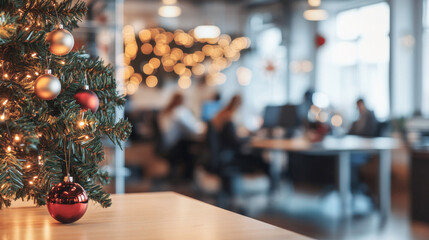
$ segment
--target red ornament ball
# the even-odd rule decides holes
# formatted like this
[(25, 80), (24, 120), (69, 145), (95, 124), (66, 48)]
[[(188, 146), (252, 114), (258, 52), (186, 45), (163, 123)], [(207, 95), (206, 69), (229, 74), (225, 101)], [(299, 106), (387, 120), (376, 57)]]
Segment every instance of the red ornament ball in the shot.
[(80, 90), (76, 93), (74, 97), (77, 103), (79, 103), (83, 111), (84, 110), (85, 111), (89, 109), (94, 113), (96, 112), (99, 106), (99, 100), (97, 95), (86, 87), (84, 89)]
[(51, 216), (58, 221), (64, 223), (71, 223), (76, 221), (80, 219), (85, 213), (87, 209), (88, 203), (88, 197), (85, 191), (78, 183), (74, 183), (72, 177), (66, 177), (64, 181), (52, 187), (48, 194), (47, 200), (47, 204), (48, 210)]
[(315, 40), (316, 47), (320, 47), (324, 45), (326, 43), (326, 39), (321, 35), (317, 34)]

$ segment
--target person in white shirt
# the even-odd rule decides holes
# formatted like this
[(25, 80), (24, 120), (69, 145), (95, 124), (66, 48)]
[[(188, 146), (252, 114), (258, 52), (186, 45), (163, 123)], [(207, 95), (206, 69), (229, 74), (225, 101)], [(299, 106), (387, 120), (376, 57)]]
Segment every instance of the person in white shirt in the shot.
[[(180, 162), (182, 161), (187, 165), (185, 171), (185, 176), (190, 177), (193, 166), (193, 162), (191, 154), (189, 152), (189, 147), (190, 141), (194, 136), (198, 136), (204, 132), (204, 123), (197, 119), (187, 107), (183, 105), (184, 101), (184, 97), (181, 93), (177, 92), (172, 97), (166, 108), (161, 111), (158, 118), (159, 125), (162, 137), (163, 150), (166, 151), (173, 168)], [(171, 170), (175, 172), (175, 169)]]

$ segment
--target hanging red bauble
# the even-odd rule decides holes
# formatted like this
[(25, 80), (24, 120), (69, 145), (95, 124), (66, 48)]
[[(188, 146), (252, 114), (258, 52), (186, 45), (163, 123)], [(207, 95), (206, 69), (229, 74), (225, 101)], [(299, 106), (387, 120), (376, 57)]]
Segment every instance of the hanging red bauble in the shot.
[(72, 177), (65, 177), (63, 182), (59, 183), (50, 189), (47, 199), (47, 204), (48, 210), (51, 216), (58, 221), (64, 223), (71, 223), (76, 221), (80, 219), (85, 213), (87, 209), (88, 203), (88, 197), (85, 191), (78, 183), (74, 183)]
[(316, 47), (320, 47), (324, 45), (326, 41), (326, 39), (321, 35), (317, 34), (315, 40)]
[(89, 89), (88, 85), (86, 85), (85, 84), (84, 89), (80, 90), (76, 93), (74, 97), (77, 103), (79, 103), (83, 111), (84, 110), (85, 111), (89, 109), (94, 113), (96, 112), (99, 106), (99, 100), (97, 95)]

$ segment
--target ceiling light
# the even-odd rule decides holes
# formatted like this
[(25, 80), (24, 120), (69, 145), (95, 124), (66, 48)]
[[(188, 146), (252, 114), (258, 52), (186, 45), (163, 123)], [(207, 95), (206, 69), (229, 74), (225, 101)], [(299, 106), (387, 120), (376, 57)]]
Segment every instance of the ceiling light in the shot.
[(177, 3), (177, 0), (162, 0), (162, 3), (165, 5), (173, 5)]
[(177, 6), (174, 6), (168, 5), (166, 6), (162, 6), (158, 9), (158, 13), (161, 17), (172, 18), (177, 17), (181, 15), (181, 8)]
[(308, 0), (308, 5), (312, 7), (319, 7), (321, 4), (321, 0)]
[(196, 27), (194, 31), (195, 37), (201, 39), (211, 39), (216, 38), (220, 35), (221, 31), (220, 31), (219, 27), (218, 27), (214, 25), (201, 25), (197, 27)]
[(310, 9), (305, 11), (304, 11), (303, 15), (306, 20), (311, 21), (320, 21), (324, 20), (328, 18), (328, 12), (322, 9)]

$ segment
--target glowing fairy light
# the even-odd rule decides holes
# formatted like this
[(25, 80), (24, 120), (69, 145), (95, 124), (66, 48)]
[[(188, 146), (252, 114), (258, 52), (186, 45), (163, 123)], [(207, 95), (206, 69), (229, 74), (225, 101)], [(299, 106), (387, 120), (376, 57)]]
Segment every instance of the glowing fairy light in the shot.
[(79, 124), (79, 125), (81, 128), (85, 126), (85, 122), (84, 121), (80, 121)]

